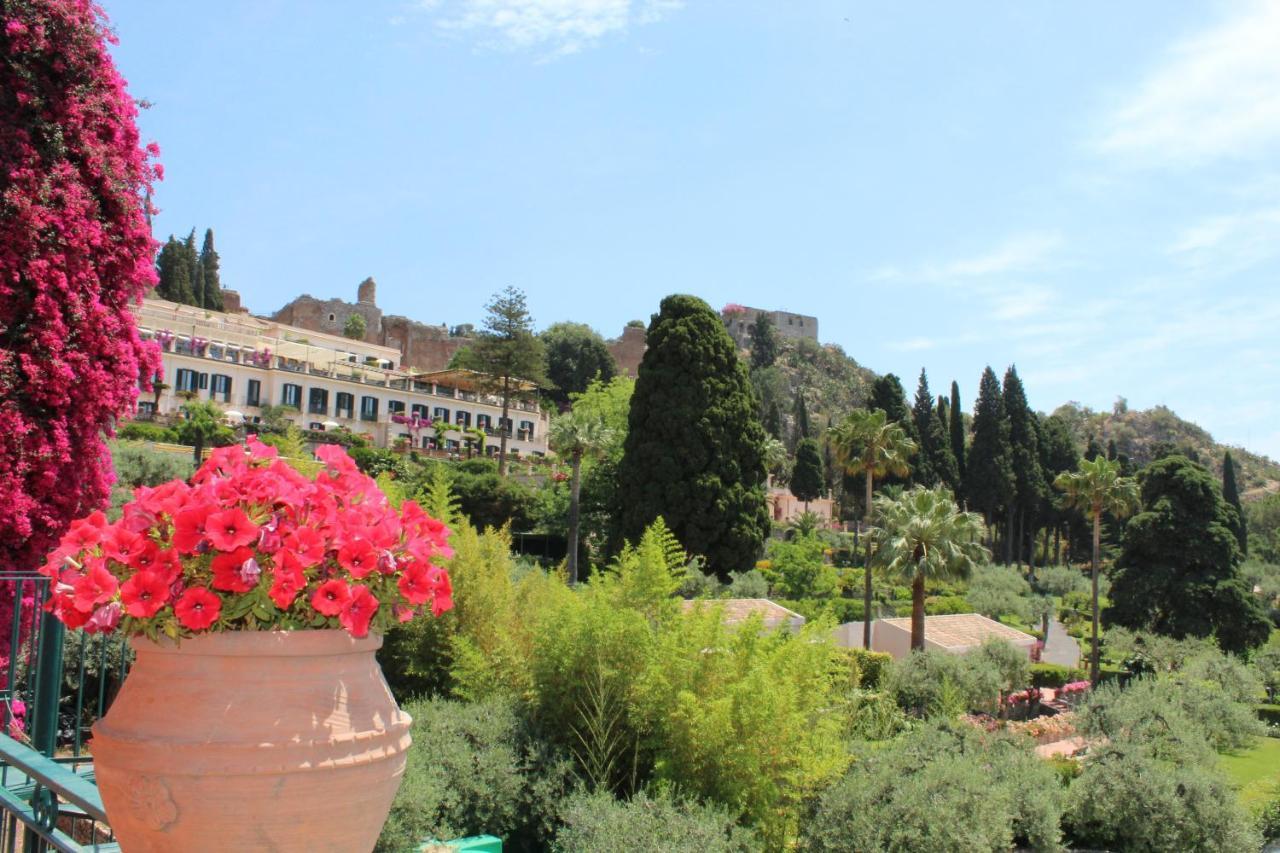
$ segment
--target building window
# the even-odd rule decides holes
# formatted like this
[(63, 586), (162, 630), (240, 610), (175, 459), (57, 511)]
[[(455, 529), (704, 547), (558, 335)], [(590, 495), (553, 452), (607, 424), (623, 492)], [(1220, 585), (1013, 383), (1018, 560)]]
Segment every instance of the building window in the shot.
[(327, 414), (328, 408), (328, 390), (314, 387), (309, 390), (308, 412), (312, 414)]
[(328, 316), (328, 321), (330, 322), (334, 322), (336, 321), (336, 317), (334, 313), (330, 313)]
[(225, 403), (229, 403), (230, 399), (232, 384), (232, 380), (230, 376), (219, 374), (213, 374), (211, 379), (210, 394), (211, 399), (219, 398)]
[(260, 406), (261, 385), (260, 380), (250, 379), (248, 382), (246, 400), (246, 404), (250, 406)]
[(392, 400), (387, 403), (388, 414), (392, 415), (397, 414), (403, 414), (405, 411), (405, 405), (404, 401)]
[(424, 404), (412, 404), (411, 409), (411, 414), (418, 417), (422, 420), (428, 420), (429, 418), (428, 407)]
[(524, 440), (532, 440), (534, 436), (534, 425), (533, 421), (523, 420), (520, 423), (520, 437)]
[(794, 325), (794, 318), (790, 317), (788, 317), (788, 325)]
[(323, 432), (325, 428), (322, 422), (311, 422), (309, 426), (309, 430)]
[(440, 423), (447, 424), (450, 422), (450, 409), (439, 407), (435, 407), (432, 420)]
[(336, 395), (336, 414), (340, 417), (348, 418), (349, 419), (353, 417), (354, 398), (352, 394), (347, 392), (338, 392)]
[(492, 417), (487, 414), (479, 414), (476, 419), (477, 427), (486, 430), (491, 429)]
[(198, 378), (196, 372), (189, 369), (181, 368), (176, 371), (174, 389), (177, 392), (186, 392), (198, 390)]
[(803, 318), (799, 318), (798, 324), (802, 329), (804, 325), (804, 321)]
[(470, 428), (471, 424), (471, 413), (461, 410), (454, 412), (455, 424), (464, 428)]
[(209, 374), (203, 372), (198, 374), (199, 378), (199, 388), (203, 390), (208, 388)]
[(374, 397), (364, 396), (361, 401), (360, 419), (364, 421), (376, 421), (378, 417), (378, 399)]
[(285, 383), (282, 387), (282, 396), (281, 401), (282, 405), (291, 407), (295, 409), (301, 410), (302, 387), (298, 385), (289, 383)]

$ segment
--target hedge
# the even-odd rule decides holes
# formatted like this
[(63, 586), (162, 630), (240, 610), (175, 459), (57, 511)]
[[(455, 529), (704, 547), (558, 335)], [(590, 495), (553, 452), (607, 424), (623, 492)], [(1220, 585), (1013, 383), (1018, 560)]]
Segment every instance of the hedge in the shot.
[(1259, 704), (1256, 709), (1257, 715), (1261, 721), (1271, 726), (1275, 726), (1280, 727), (1280, 704)]

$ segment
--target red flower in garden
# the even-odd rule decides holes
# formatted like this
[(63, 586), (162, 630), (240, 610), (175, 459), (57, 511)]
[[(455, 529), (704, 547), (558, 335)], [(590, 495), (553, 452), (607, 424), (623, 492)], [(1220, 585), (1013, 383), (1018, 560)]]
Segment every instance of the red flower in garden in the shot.
[(352, 589), (349, 599), (343, 607), (339, 619), (341, 625), (345, 628), (355, 637), (362, 637), (367, 636), (370, 622), (377, 611), (379, 602), (365, 585), (355, 585)]
[(309, 568), (318, 564), (324, 559), (326, 551), (326, 541), (320, 533), (311, 527), (300, 527), (286, 537), (283, 547), (294, 554), (304, 568)]
[(74, 590), (75, 608), (84, 613), (91, 613), (98, 605), (106, 602), (113, 598), (118, 588), (118, 583), (115, 577), (100, 560), (87, 567), (85, 574), (76, 584)]
[(364, 578), (375, 570), (378, 564), (378, 556), (371, 543), (363, 539), (356, 539), (346, 543), (339, 551), (337, 557), (339, 564), (348, 571), (356, 579)]
[(188, 555), (196, 552), (200, 542), (204, 540), (206, 533), (206, 520), (214, 508), (208, 504), (196, 504), (183, 509), (174, 516), (174, 524), (173, 545), (180, 554)]
[[(176, 481), (154, 488), (140, 488), (114, 525), (98, 514), (76, 522), (39, 570), (52, 580), (45, 608), (69, 626), (102, 633), (126, 624), (130, 633), (153, 636), (174, 618), (185, 632), (225, 628), (285, 629), (297, 626), (296, 619), (281, 612), (300, 610), (300, 598), (317, 614), (337, 621), (354, 636), (366, 636), (372, 629), (430, 611), (439, 614), (453, 605), (447, 572), (430, 562), (448, 554), (448, 529), (409, 501), (399, 510), (339, 448), (324, 449), (325, 469), (311, 481), (261, 447), (220, 447), (187, 483)], [(276, 605), (266, 617), (257, 598), (246, 601), (243, 596), (264, 594)], [(309, 582), (319, 585), (308, 595)]]
[(321, 614), (331, 617), (340, 614), (350, 597), (350, 590), (346, 582), (339, 579), (333, 579), (320, 585), (313, 595), (311, 601), (312, 607)]
[(120, 563), (131, 564), (132, 558), (146, 546), (146, 539), (141, 535), (122, 526), (114, 526), (101, 541), (103, 555)]
[(205, 522), (205, 534), (213, 546), (221, 551), (231, 551), (254, 542), (258, 536), (258, 526), (253, 523), (245, 512), (238, 507), (209, 514)]
[(216, 589), (237, 593), (249, 592), (257, 583), (257, 577), (251, 577), (254, 573), (245, 573), (246, 564), (253, 560), (256, 567), (253, 548), (241, 547), (229, 553), (220, 554), (211, 561), (213, 576), (212, 587)]
[(428, 576), (427, 567), (416, 563), (405, 569), (398, 583), (398, 587), (405, 600), (414, 605), (419, 605), (428, 601), (433, 593), (433, 586)]
[(191, 587), (186, 590), (174, 607), (175, 614), (180, 624), (185, 628), (192, 631), (201, 631), (206, 629), (218, 619), (221, 609), (221, 599), (210, 590), (202, 587)]
[(283, 610), (290, 608), (298, 594), (306, 585), (304, 573), (296, 558), (287, 552), (282, 552), (277, 565), (272, 573), (273, 582), (268, 594), (277, 607)]
[(161, 609), (167, 601), (169, 593), (169, 583), (158, 573), (144, 571), (136, 574), (123, 584), (120, 590), (122, 603), (128, 615), (138, 618), (149, 618)]

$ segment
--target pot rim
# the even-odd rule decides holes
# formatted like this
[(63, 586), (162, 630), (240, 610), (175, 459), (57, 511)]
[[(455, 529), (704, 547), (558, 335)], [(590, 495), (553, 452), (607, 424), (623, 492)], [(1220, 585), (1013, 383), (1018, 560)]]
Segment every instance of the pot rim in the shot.
[(292, 631), (275, 630), (271, 631), (242, 630), (207, 633), (177, 641), (167, 638), (154, 642), (143, 636), (129, 637), (129, 643), (136, 653), (174, 655), (189, 655), (231, 657), (300, 657), (371, 653), (379, 649), (383, 642), (382, 635), (372, 633), (362, 638), (355, 638), (343, 629), (305, 629)]

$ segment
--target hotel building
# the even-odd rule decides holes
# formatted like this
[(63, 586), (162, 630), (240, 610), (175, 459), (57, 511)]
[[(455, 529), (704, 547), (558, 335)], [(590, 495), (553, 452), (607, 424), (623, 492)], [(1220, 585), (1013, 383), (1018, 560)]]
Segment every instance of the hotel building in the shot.
[(303, 429), (321, 432), (345, 429), (368, 436), (375, 446), (384, 447), (403, 441), (416, 448), (449, 452), (460, 451), (468, 431), (481, 430), (487, 437), (485, 452), (495, 454), (502, 430), (508, 434), (508, 452), (523, 458), (547, 453), (548, 415), (534, 402), (511, 402), (508, 421), (502, 419), (500, 398), (483, 393), (479, 374), (463, 370), (409, 371), (399, 369), (401, 354), (398, 349), (288, 325), (242, 313), (221, 313), (149, 297), (134, 309), (142, 338), (158, 341), (162, 349), (164, 389), (157, 395), (140, 395), (139, 418), (175, 417), (185, 399), (209, 399), (225, 409), (229, 422), (257, 423), (264, 405), (290, 407), (290, 419)]

